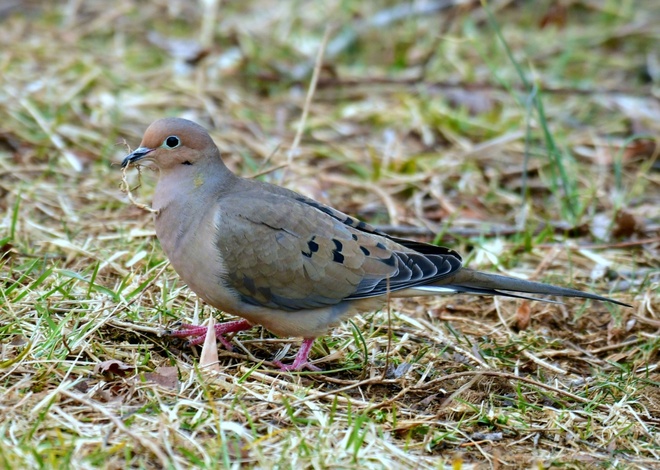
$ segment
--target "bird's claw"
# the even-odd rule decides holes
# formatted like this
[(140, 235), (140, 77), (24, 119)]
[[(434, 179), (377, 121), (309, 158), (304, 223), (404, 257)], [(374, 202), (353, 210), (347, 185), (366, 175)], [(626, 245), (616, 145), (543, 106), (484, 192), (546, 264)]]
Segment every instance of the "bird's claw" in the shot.
[[(188, 346), (195, 346), (203, 343), (206, 337), (208, 331), (208, 327), (183, 323), (180, 323), (180, 329), (167, 331), (170, 336), (181, 337), (191, 337), (186, 344)], [(214, 327), (217, 338), (227, 350), (232, 351), (233, 347), (229, 341), (223, 336), (228, 333), (234, 333), (248, 329), (253, 326), (245, 320), (234, 321), (216, 324)]]
[(311, 371), (321, 371), (322, 369), (314, 365), (308, 361), (303, 362), (297, 364), (295, 360), (293, 364), (285, 364), (278, 360), (272, 362), (279, 367), (281, 371), (285, 372), (296, 371), (300, 371), (304, 369), (307, 369)]

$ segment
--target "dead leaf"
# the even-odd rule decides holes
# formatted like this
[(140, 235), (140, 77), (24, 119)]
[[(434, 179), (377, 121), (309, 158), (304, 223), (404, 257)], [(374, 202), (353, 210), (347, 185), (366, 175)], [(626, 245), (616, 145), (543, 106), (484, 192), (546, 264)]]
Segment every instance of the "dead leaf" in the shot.
[(439, 394), (432, 394), (427, 397), (423, 399), (416, 404), (415, 408), (421, 411), (423, 411), (427, 410), (427, 409), (431, 403), (438, 400)]
[(620, 209), (614, 216), (612, 221), (610, 215), (601, 213), (594, 216), (591, 222), (590, 229), (593, 236), (602, 240), (609, 240), (613, 238), (623, 239), (629, 238), (636, 234), (643, 234), (645, 230), (645, 225), (641, 219), (625, 209)]
[(566, 6), (561, 2), (551, 2), (550, 6), (539, 22), (539, 26), (542, 30), (550, 25), (554, 25), (558, 28), (563, 29), (566, 24), (568, 16), (568, 10)]
[(623, 209), (617, 212), (615, 217), (614, 224), (612, 228), (612, 236), (616, 238), (628, 238), (637, 233), (643, 232), (643, 223), (631, 213)]
[(387, 372), (387, 378), (393, 379), (397, 379), (402, 377), (409, 371), (412, 366), (412, 364), (404, 362), (396, 366), (390, 365)]
[(87, 393), (90, 389), (91, 388), (89, 380), (86, 379), (79, 382), (75, 382), (74, 389), (82, 393)]
[(531, 313), (530, 302), (523, 300), (519, 305), (516, 311), (516, 325), (519, 331), (522, 331), (527, 329), (530, 323), (531, 317)]
[(158, 367), (155, 372), (151, 373), (145, 373), (144, 376), (145, 380), (158, 384), (164, 388), (173, 389), (178, 389), (178, 369), (172, 366)]
[[(610, 166), (621, 160), (624, 165), (631, 165), (640, 163), (655, 157), (658, 150), (655, 142), (648, 139), (638, 139), (630, 142), (621, 140), (617, 140), (579, 145), (573, 146), (573, 152), (581, 157), (592, 160), (596, 164), (604, 166)], [(653, 131), (646, 131), (647, 134)], [(640, 134), (645, 132), (639, 131)]]
[(200, 367), (207, 371), (220, 372), (217, 341), (215, 330), (215, 319), (211, 316), (208, 323), (208, 328), (200, 357)]
[(0, 260), (6, 253), (9, 257), (10, 256), (15, 252), (12, 251), (14, 247), (12, 243), (8, 242), (0, 246)]
[(9, 345), (14, 346), (23, 346), (28, 343), (28, 339), (24, 336), (22, 335), (15, 335), (9, 343)]
[(624, 162), (635, 161), (642, 161), (650, 158), (656, 154), (658, 150), (656, 141), (647, 139), (639, 139), (629, 142), (624, 151), (623, 158)]
[(134, 370), (135, 368), (124, 363), (118, 360), (108, 360), (97, 364), (94, 369), (94, 373), (96, 374), (100, 373), (104, 375), (116, 375), (121, 377), (125, 377), (130, 370)]

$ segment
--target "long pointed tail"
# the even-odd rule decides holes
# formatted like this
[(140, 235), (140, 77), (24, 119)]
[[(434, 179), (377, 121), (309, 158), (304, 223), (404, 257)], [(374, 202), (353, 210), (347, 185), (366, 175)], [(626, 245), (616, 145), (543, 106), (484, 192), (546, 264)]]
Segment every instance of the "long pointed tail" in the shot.
[(446, 292), (469, 293), (481, 295), (496, 295), (549, 302), (555, 302), (547, 299), (529, 296), (523, 294), (531, 294), (586, 298), (612, 303), (623, 306), (631, 307), (631, 305), (609, 298), (573, 289), (499, 275), (481, 272), (463, 268), (454, 275), (435, 283), (424, 286), (418, 286), (414, 289), (431, 293), (435, 291), (440, 292)]

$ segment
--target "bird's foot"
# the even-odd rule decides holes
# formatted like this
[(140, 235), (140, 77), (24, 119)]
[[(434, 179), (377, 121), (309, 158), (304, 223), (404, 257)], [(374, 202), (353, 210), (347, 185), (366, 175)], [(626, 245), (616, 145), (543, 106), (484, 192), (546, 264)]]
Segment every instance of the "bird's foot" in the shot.
[[(168, 332), (169, 335), (177, 337), (190, 337), (187, 343), (188, 346), (200, 345), (204, 342), (209, 327), (189, 324), (181, 324), (179, 330), (172, 330)], [(225, 339), (223, 335), (237, 332), (249, 329), (253, 326), (246, 320), (237, 320), (228, 322), (216, 324), (214, 327), (217, 339), (222, 343), (227, 350), (231, 351), (233, 347), (230, 342)]]
[(273, 361), (274, 364), (278, 366), (281, 370), (286, 372), (291, 371), (299, 371), (306, 368), (312, 371), (322, 371), (319, 367), (315, 366), (308, 361), (308, 357), (312, 347), (315, 338), (305, 338), (292, 364), (284, 364), (280, 361)]

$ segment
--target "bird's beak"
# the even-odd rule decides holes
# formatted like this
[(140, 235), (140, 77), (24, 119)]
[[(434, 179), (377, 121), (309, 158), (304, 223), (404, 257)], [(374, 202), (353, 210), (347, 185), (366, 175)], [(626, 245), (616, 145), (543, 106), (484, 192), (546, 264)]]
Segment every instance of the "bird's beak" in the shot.
[(151, 152), (155, 149), (143, 147), (139, 147), (131, 153), (125, 157), (121, 165), (122, 169), (131, 164), (135, 163), (141, 160)]

